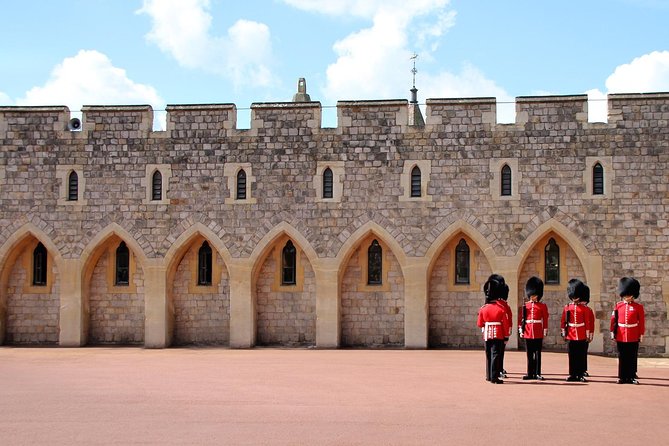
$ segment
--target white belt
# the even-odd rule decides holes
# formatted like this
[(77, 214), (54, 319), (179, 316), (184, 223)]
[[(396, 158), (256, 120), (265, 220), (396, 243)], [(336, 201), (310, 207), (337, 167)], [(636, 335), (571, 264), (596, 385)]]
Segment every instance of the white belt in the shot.
[(567, 325), (571, 327), (581, 327), (585, 325), (584, 323), (568, 323)]
[(529, 319), (531, 320), (526, 320), (526, 324), (535, 323), (543, 324), (543, 320), (535, 320)]
[(502, 325), (502, 323), (500, 322), (485, 322), (485, 325), (488, 326), (493, 326)]
[(618, 326), (621, 327), (626, 328), (630, 328), (637, 327), (639, 323), (629, 324), (618, 323)]

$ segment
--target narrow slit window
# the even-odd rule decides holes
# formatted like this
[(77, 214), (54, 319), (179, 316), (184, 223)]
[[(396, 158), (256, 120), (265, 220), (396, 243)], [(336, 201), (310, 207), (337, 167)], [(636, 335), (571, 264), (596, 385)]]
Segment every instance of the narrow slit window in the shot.
[(68, 201), (78, 201), (78, 176), (76, 172), (72, 171), (68, 177)]
[(130, 259), (130, 254), (125, 242), (121, 242), (116, 250), (115, 255), (115, 286), (129, 286)]
[(411, 172), (411, 197), (421, 197), (421, 172), (419, 166), (414, 166)]
[(502, 167), (501, 174), (501, 196), (512, 196), (512, 172), (510, 167), (506, 164)]
[(47, 251), (43, 244), (40, 242), (34, 250), (33, 253), (33, 269), (32, 286), (46, 286), (47, 282)]
[(545, 248), (545, 284), (560, 284), (560, 249), (554, 238), (551, 238)]
[(333, 173), (330, 168), (326, 168), (323, 173), (323, 198), (333, 198)]
[(455, 249), (455, 284), (470, 284), (470, 248), (464, 239), (461, 238)]
[(282, 285), (296, 285), (296, 249), (293, 243), (289, 240), (286, 244), (282, 250), (281, 262), (282, 274)]
[(600, 163), (596, 163), (593, 167), (592, 173), (593, 189), (593, 195), (604, 195), (604, 169)]
[(246, 200), (246, 173), (242, 168), (237, 174), (237, 181), (236, 200)]
[(382, 248), (377, 240), (375, 238), (368, 249), (367, 285), (382, 285)]
[(152, 201), (162, 201), (162, 175), (159, 171), (155, 171), (152, 176)]
[(212, 250), (210, 246), (207, 241), (204, 241), (198, 252), (198, 286), (212, 286)]

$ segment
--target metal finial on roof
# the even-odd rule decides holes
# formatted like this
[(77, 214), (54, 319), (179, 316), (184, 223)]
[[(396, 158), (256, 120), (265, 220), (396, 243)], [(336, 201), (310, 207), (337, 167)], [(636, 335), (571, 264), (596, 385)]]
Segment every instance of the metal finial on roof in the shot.
[(410, 59), (414, 60), (413, 61), (413, 67), (411, 71), (411, 72), (413, 76), (413, 88), (415, 88), (415, 82), (417, 70), (416, 67), (416, 60), (418, 57), (418, 56), (415, 52)]

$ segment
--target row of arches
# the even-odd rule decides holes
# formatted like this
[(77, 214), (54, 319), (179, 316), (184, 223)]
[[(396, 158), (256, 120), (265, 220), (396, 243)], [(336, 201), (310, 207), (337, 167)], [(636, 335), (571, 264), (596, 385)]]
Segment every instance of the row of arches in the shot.
[[(598, 302), (602, 262), (596, 254), (590, 253), (568, 228), (553, 219), (534, 230), (514, 257), (498, 256), (484, 237), (465, 221), (456, 221), (437, 238), (424, 257), (408, 257), (395, 239), (382, 227), (369, 221), (345, 242), (336, 258), (319, 258), (305, 237), (288, 223), (281, 223), (270, 231), (249, 258), (233, 258), (221, 240), (206, 226), (195, 223), (176, 240), (163, 259), (146, 258), (139, 244), (120, 225), (112, 224), (95, 238), (77, 259), (64, 259), (48, 236), (30, 223), (15, 233), (0, 249), (0, 321), (4, 344), (110, 344), (159, 346), (197, 344), (242, 346), (271, 345), (450, 347), (474, 347), (480, 344), (475, 318), (482, 301), (481, 287), (491, 272), (503, 273), (514, 286), (510, 300), (512, 306), (522, 302), (522, 285), (530, 275), (549, 275), (548, 264), (558, 264), (557, 281), (552, 284), (546, 276), (548, 306), (556, 313), (564, 300), (564, 288), (569, 277), (581, 277), (593, 285), (593, 302)], [(31, 280), (43, 270), (47, 271), (46, 277)], [(557, 330), (553, 337), (557, 346)]]

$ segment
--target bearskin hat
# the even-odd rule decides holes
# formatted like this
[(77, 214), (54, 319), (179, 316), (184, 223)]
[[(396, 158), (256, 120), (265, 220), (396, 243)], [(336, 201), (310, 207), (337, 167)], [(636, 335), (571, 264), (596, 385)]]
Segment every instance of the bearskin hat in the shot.
[(505, 301), (509, 300), (508, 299), (509, 291), (509, 287), (507, 284), (503, 284), (502, 289), (501, 288), (499, 298)]
[[(492, 274), (488, 279), (484, 285), (483, 289), (484, 291), (486, 302), (491, 302), (501, 298), (504, 292), (503, 290), (505, 285), (506, 285), (503, 277), (496, 274)], [(508, 296), (508, 290), (507, 293)]]
[(640, 287), (640, 283), (635, 278), (629, 277), (624, 277), (620, 279), (618, 286), (618, 293), (620, 297), (631, 296), (635, 298), (639, 298)]
[(589, 297), (590, 291), (588, 286), (579, 279), (572, 279), (568, 281), (567, 291), (567, 295), (571, 300), (578, 299), (586, 301), (589, 301)]
[(525, 294), (527, 298), (536, 295), (539, 301), (542, 299), (544, 290), (544, 285), (543, 281), (539, 278), (534, 276), (529, 278), (525, 286)]

